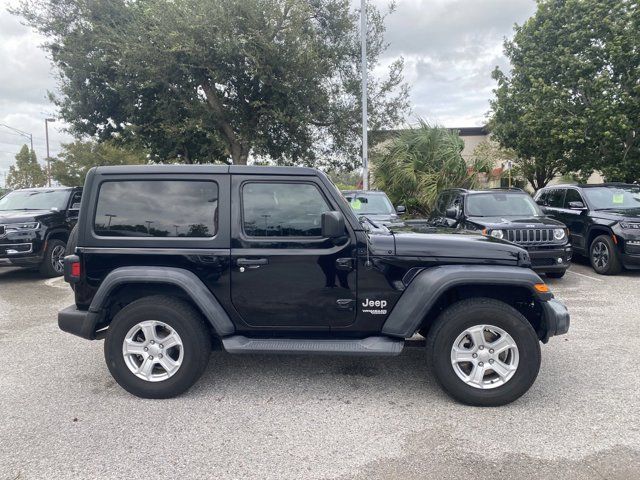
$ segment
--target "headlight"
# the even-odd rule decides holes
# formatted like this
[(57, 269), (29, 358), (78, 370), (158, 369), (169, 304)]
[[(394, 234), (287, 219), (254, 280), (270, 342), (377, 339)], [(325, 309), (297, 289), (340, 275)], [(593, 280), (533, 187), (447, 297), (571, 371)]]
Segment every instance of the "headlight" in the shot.
[(558, 241), (563, 240), (566, 236), (564, 229), (554, 229), (554, 239)]
[(37, 230), (41, 225), (37, 222), (27, 222), (29, 223), (7, 224), (5, 226), (6, 231), (26, 231)]
[(640, 223), (636, 223), (620, 222), (620, 224), (621, 228), (626, 229), (640, 229)]
[(498, 239), (503, 239), (504, 237), (504, 232), (501, 230), (492, 230), (490, 233), (491, 236)]

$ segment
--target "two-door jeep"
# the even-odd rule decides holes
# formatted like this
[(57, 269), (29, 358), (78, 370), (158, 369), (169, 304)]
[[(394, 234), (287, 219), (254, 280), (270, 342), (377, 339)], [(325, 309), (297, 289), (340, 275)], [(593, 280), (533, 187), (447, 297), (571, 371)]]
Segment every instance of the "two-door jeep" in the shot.
[(440, 384), (455, 399), (473, 405), (503, 405), (523, 395), (534, 382), (540, 367), (540, 343), (569, 330), (569, 314), (531, 267), (526, 250), (491, 237), (460, 233), (440, 233), (431, 228), (412, 232), (407, 226), (392, 231), (365, 217), (358, 218), (330, 180), (318, 170), (302, 168), (219, 166), (127, 166), (94, 168), (87, 176), (79, 222), (70, 242), (70, 254), (65, 259), (65, 277), (75, 291), (75, 304), (59, 312), (59, 328), (87, 339), (105, 339), (104, 350), (109, 371), (122, 387), (140, 397), (167, 398), (186, 391), (205, 370), (213, 344), (233, 354), (296, 354), (399, 355), (408, 339), (418, 333), (426, 338), (426, 359)]

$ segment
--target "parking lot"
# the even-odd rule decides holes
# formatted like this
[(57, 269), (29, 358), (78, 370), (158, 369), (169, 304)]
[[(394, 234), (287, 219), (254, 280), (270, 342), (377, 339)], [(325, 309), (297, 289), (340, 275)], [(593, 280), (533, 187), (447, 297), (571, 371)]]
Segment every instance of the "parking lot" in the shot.
[(128, 394), (113, 381), (103, 361), (102, 342), (88, 342), (57, 330), (56, 310), (73, 303), (71, 291), (60, 279), (44, 281), (34, 273), (12, 269), (0, 269), (0, 479), (65, 478), (258, 478), (262, 479), (379, 478), (492, 478), (617, 479), (640, 478), (640, 273), (626, 272), (616, 277), (600, 277), (583, 263), (574, 265), (563, 280), (549, 280), (556, 296), (567, 304), (573, 317), (569, 335), (553, 338), (543, 349), (543, 362), (539, 378), (527, 395), (507, 407), (484, 409), (461, 406), (445, 396), (429, 375), (421, 349), (407, 349), (397, 358), (234, 356), (214, 351), (206, 374), (184, 397), (162, 401), (141, 400)]

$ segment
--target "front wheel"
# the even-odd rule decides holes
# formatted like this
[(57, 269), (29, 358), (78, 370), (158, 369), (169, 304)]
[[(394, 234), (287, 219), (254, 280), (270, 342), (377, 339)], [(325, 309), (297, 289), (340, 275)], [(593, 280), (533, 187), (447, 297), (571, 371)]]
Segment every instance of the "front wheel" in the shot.
[(622, 269), (622, 266), (617, 248), (612, 239), (609, 235), (600, 235), (593, 240), (590, 249), (590, 261), (592, 266), (597, 273), (604, 275), (614, 275), (620, 273)]
[(56, 239), (47, 240), (47, 244), (42, 263), (39, 269), (41, 275), (45, 277), (55, 277), (63, 275), (64, 271), (64, 260), (66, 248), (66, 244), (64, 241)]
[(192, 386), (204, 371), (209, 359), (211, 348), (210, 336), (198, 312), (186, 302), (168, 296), (151, 296), (134, 301), (116, 314), (109, 327), (104, 346), (105, 360), (112, 375), (119, 385), (132, 394), (144, 398), (169, 398), (179, 395)]
[(442, 387), (451, 397), (465, 404), (477, 406), (500, 406), (514, 401), (527, 392), (536, 379), (540, 367), (541, 355), (538, 337), (527, 319), (511, 306), (497, 300), (486, 298), (476, 298), (461, 301), (447, 308), (436, 321), (430, 331), (427, 340), (428, 359), (434, 375)]

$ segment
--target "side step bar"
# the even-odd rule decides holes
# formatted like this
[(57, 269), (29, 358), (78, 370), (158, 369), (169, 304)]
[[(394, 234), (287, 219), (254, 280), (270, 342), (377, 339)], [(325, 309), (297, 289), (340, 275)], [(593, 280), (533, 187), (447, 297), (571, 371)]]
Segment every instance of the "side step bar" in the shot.
[(221, 339), (226, 352), (240, 354), (321, 354), (371, 356), (394, 356), (401, 353), (404, 345), (404, 340), (377, 336), (360, 339), (290, 339), (276, 338), (270, 339), (252, 338), (236, 335)]

